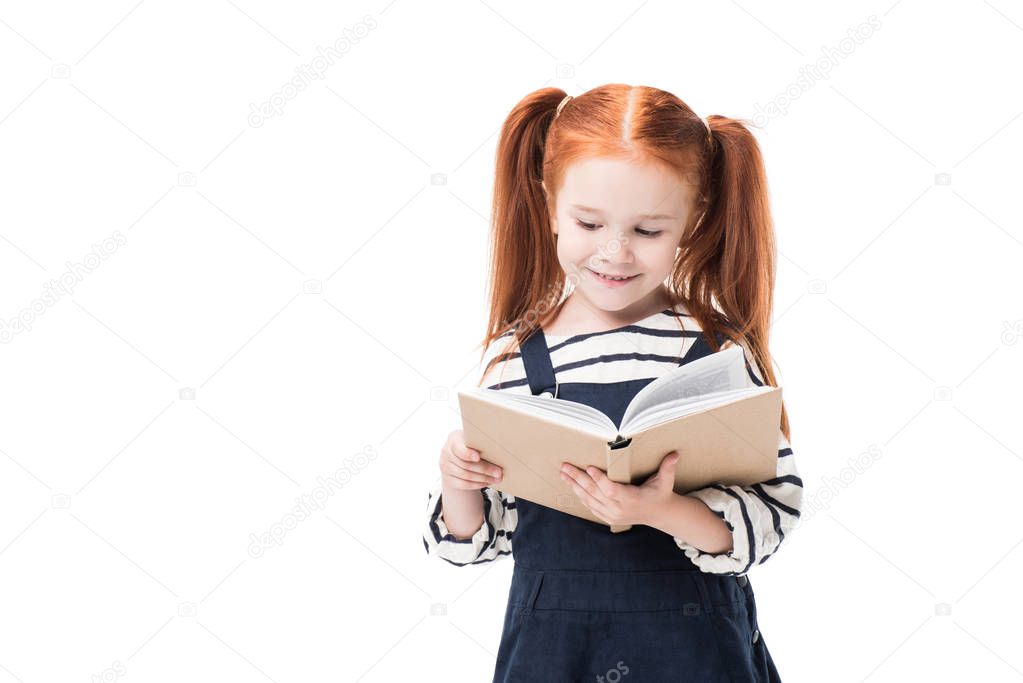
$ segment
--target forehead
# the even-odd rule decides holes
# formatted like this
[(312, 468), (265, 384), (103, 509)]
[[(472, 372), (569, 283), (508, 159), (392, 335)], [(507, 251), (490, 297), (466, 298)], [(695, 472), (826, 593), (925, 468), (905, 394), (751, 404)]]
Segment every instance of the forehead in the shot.
[(683, 218), (688, 212), (696, 189), (660, 163), (630, 161), (600, 157), (595, 157), (574, 162), (566, 170), (557, 199), (558, 206), (579, 205), (594, 208), (607, 215), (626, 218), (644, 214), (666, 214)]

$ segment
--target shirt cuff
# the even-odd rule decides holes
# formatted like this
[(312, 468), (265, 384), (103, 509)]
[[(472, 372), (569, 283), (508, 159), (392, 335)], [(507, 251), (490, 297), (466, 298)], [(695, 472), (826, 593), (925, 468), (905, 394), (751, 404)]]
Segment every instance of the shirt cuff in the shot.
[(453, 564), (460, 565), (470, 564), (477, 560), (483, 552), (490, 544), (494, 534), (494, 528), (491, 518), (492, 503), (485, 490), (481, 489), (484, 505), (483, 515), (484, 520), (479, 529), (470, 538), (460, 539), (451, 534), (442, 516), (442, 494), (439, 490), (429, 496), (429, 517), (424, 537), (427, 554), (435, 554)]
[(728, 575), (745, 574), (752, 566), (751, 558), (755, 552), (753, 545), (755, 529), (760, 528), (759, 507), (748, 500), (750, 495), (737, 486), (720, 486), (716, 485), (685, 494), (702, 501), (722, 519), (732, 534), (733, 546), (731, 550), (721, 553), (710, 553), (702, 550), (678, 537), (673, 537), (676, 544), (701, 572)]

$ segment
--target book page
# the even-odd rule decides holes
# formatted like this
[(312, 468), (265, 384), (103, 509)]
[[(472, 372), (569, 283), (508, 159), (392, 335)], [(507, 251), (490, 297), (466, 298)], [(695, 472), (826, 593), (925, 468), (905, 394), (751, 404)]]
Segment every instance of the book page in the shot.
[(705, 395), (748, 387), (744, 356), (741, 346), (735, 345), (678, 367), (653, 381), (636, 394), (624, 414), (620, 431), (624, 434), (631, 431), (631, 425), (644, 411), (655, 410), (661, 405)]
[(663, 404), (651, 407), (634, 416), (629, 424), (629, 429), (627, 433), (631, 436), (662, 423), (690, 414), (698, 412), (772, 390), (773, 387), (764, 385), (748, 387), (717, 392), (686, 398), (675, 399)]
[(602, 412), (588, 405), (563, 399), (539, 396), (514, 394), (499, 390), (475, 387), (464, 390), (460, 390), (458, 394), (471, 394), (493, 404), (522, 414), (540, 417), (550, 422), (587, 431), (593, 434), (600, 435), (609, 440), (616, 438), (617, 430), (612, 421)]

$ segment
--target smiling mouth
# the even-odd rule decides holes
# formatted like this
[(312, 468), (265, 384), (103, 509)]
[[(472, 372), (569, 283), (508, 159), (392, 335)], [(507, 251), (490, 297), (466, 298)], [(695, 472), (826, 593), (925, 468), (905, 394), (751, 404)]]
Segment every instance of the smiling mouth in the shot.
[(604, 274), (591, 269), (587, 269), (597, 278), (606, 282), (627, 282), (639, 276), (640, 275), (625, 276)]

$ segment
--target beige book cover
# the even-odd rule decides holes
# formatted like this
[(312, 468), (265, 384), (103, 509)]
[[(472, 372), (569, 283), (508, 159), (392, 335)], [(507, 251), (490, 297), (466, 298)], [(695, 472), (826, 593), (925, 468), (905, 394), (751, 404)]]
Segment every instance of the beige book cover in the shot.
[[(632, 402), (623, 419), (621, 433), (606, 415), (585, 404), (548, 397), (514, 395), (491, 389), (460, 390), (458, 395), (466, 445), (480, 451), (481, 458), (503, 467), (503, 480), (490, 488), (597, 523), (604, 523), (585, 506), (559, 474), (561, 462), (568, 462), (582, 469), (592, 465), (606, 472), (611, 480), (638, 485), (655, 472), (664, 456), (675, 449), (681, 455), (676, 465), (674, 492), (682, 494), (714, 483), (748, 485), (775, 477), (781, 404), (781, 387), (753, 385), (747, 381), (738, 346), (716, 353), (683, 366), (649, 384)], [(608, 525), (612, 532), (627, 531), (631, 525)]]

